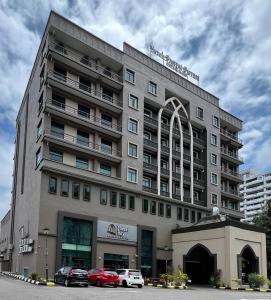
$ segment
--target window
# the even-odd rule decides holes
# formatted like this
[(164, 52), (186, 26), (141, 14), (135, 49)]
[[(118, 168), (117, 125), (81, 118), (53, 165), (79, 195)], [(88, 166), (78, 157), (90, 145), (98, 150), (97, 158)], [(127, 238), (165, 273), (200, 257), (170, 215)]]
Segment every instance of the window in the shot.
[(200, 157), (200, 152), (197, 150), (193, 150), (193, 157), (197, 159), (201, 158)]
[(113, 102), (113, 92), (105, 88), (103, 88), (102, 98), (107, 101), (109, 102)]
[(143, 177), (143, 187), (147, 188), (151, 188), (151, 178), (147, 177)]
[(39, 165), (42, 159), (41, 149), (40, 147), (36, 153), (36, 167)]
[(162, 192), (167, 192), (168, 190), (168, 183), (166, 182), (161, 182), (160, 187)]
[(138, 121), (133, 119), (129, 118), (128, 125), (128, 129), (129, 131), (134, 133), (138, 133)]
[(58, 95), (53, 93), (52, 96), (52, 105), (53, 105), (61, 109), (65, 110), (65, 97)]
[(87, 92), (90, 92), (91, 88), (91, 84), (90, 80), (87, 79), (80, 76), (79, 79), (79, 88)]
[(86, 106), (79, 104), (78, 105), (78, 115), (85, 118), (90, 118), (90, 108)]
[(111, 176), (111, 166), (103, 164), (100, 164), (100, 174), (107, 176)]
[(64, 139), (64, 125), (56, 122), (51, 122), (51, 134), (59, 138)]
[(79, 183), (75, 183), (75, 181), (72, 185), (72, 198), (77, 199), (81, 198), (80, 197), (80, 185)]
[(112, 127), (112, 117), (108, 115), (105, 114), (101, 114), (101, 124), (108, 127)]
[(125, 209), (126, 207), (126, 194), (121, 193), (120, 196), (120, 204), (119, 202), (120, 208)]
[(61, 196), (68, 197), (69, 195), (69, 181), (66, 179), (62, 179), (61, 182)]
[(42, 134), (42, 120), (40, 120), (39, 124), (38, 122), (37, 131), (37, 139), (39, 139), (39, 138)]
[(149, 140), (151, 140), (151, 132), (144, 131), (144, 139)]
[(213, 193), (211, 195), (211, 204), (216, 205), (218, 204), (218, 195)]
[(108, 154), (112, 154), (112, 142), (104, 139), (101, 139), (101, 151)]
[(166, 206), (166, 216), (167, 218), (171, 218), (171, 206), (172, 205), (168, 204)]
[(191, 223), (195, 223), (196, 222), (195, 215), (195, 211), (191, 211)]
[(91, 195), (91, 189), (90, 185), (86, 184), (84, 184), (83, 187), (83, 200), (86, 201), (90, 201)]
[(137, 150), (137, 145), (129, 142), (128, 149), (128, 154), (129, 156), (137, 158), (138, 157)]
[(197, 117), (201, 119), (203, 119), (203, 109), (199, 107), (197, 107)]
[(144, 116), (151, 118), (152, 118), (152, 111), (146, 108), (144, 108)]
[(217, 127), (218, 129), (219, 127), (219, 118), (217, 116), (213, 116), (213, 126)]
[(197, 222), (199, 222), (200, 221), (202, 217), (202, 213), (201, 212), (197, 212)]
[(45, 69), (45, 65), (44, 65), (41, 71), (40, 76), (40, 88), (41, 88), (44, 82), (44, 77)]
[(142, 202), (142, 212), (144, 213), (148, 213), (148, 211), (149, 201), (147, 199), (143, 199)]
[(51, 149), (49, 151), (49, 159), (53, 161), (62, 162), (63, 162), (63, 152)]
[(78, 130), (77, 131), (77, 144), (83, 145), (84, 146), (89, 147), (89, 133)]
[(66, 81), (67, 71), (61, 67), (54, 65), (54, 77), (55, 77), (60, 80), (65, 81)]
[(151, 155), (144, 153), (143, 156), (143, 162), (147, 164), (151, 164)]
[(168, 125), (169, 121), (168, 118), (162, 116), (161, 119), (161, 123), (164, 124)]
[(110, 200), (110, 204), (111, 206), (116, 207), (117, 205), (117, 193), (115, 191), (111, 191)]
[(138, 110), (138, 97), (135, 96), (131, 94), (129, 94), (129, 107), (133, 108), (137, 110)]
[(182, 208), (181, 207), (177, 207), (177, 220), (182, 220)]
[(218, 177), (216, 173), (211, 173), (211, 184), (218, 185)]
[(135, 83), (135, 72), (129, 69), (126, 69), (125, 74), (125, 80), (131, 83)]
[(151, 214), (155, 215), (156, 213), (156, 201), (151, 201), (150, 212)]
[(100, 193), (100, 204), (105, 205), (107, 204), (107, 194), (108, 194), (107, 190), (101, 190)]
[(193, 194), (194, 200), (199, 201), (199, 191), (193, 191)]
[(185, 222), (189, 222), (189, 210), (185, 208), (184, 211), (184, 220)]
[(217, 165), (217, 155), (213, 153), (211, 153), (211, 163), (215, 165)]
[(193, 173), (193, 178), (197, 180), (201, 179), (200, 178), (200, 171), (196, 170), (194, 170)]
[(157, 95), (157, 84), (153, 82), (150, 81), (148, 87), (148, 92), (154, 95)]
[(49, 193), (54, 194), (58, 193), (57, 192), (57, 178), (55, 177), (50, 177), (49, 180)]
[(133, 196), (129, 196), (129, 210), (134, 210), (135, 208), (135, 197)]
[(88, 159), (80, 158), (81, 157), (76, 157), (76, 167), (81, 169), (88, 170), (89, 168), (89, 163)]
[(168, 139), (162, 138), (161, 139), (161, 145), (167, 147), (168, 147)]
[(217, 135), (213, 134), (211, 134), (211, 144), (215, 146), (217, 146)]
[(137, 170), (132, 168), (128, 168), (127, 177), (127, 181), (134, 183), (137, 183)]
[(161, 160), (161, 168), (166, 169), (168, 169), (168, 162), (164, 160)]
[(40, 96), (38, 101), (39, 107), (39, 113), (42, 109), (43, 105), (43, 91), (41, 95), (42, 96)]
[(159, 203), (158, 206), (158, 215), (162, 217), (164, 216), (164, 204), (163, 203)]

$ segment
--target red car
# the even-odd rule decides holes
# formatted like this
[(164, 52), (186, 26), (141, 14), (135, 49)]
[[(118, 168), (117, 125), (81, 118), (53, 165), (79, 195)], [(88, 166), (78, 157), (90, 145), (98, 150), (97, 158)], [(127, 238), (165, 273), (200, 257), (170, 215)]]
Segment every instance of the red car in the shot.
[(119, 283), (119, 277), (116, 271), (108, 268), (95, 268), (97, 269), (93, 269), (88, 272), (89, 278), (89, 280), (91, 284), (94, 284), (99, 287), (106, 285), (114, 286), (115, 288), (118, 287)]

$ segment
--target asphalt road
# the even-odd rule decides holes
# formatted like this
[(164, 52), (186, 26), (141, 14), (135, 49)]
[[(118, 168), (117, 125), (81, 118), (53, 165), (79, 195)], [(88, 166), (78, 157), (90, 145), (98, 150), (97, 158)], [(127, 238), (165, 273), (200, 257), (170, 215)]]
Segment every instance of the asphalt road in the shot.
[(271, 300), (271, 293), (250, 292), (236, 291), (228, 291), (206, 288), (192, 287), (188, 290), (174, 290), (154, 288), (146, 287), (142, 289), (134, 288), (108, 288), (110, 287), (99, 288), (91, 286), (87, 288), (81, 287), (71, 287), (67, 288), (63, 286), (46, 287), (44, 286), (37, 286), (15, 279), (0, 275), (0, 300), (40, 300), (83, 300), (98, 299), (139, 300), (153, 300), (151, 299), (160, 300), (182, 299), (185, 300), (248, 300), (252, 299), (257, 300)]

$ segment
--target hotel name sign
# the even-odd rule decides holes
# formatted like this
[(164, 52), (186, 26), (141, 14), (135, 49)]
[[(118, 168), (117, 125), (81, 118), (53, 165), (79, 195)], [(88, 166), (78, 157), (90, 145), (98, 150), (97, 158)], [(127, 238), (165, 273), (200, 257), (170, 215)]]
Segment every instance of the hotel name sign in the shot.
[(176, 62), (169, 57), (169, 55), (165, 55), (164, 53), (159, 51), (155, 49), (153, 45), (150, 45), (150, 54), (154, 54), (163, 60), (163, 64), (166, 63), (166, 66), (183, 76), (187, 78), (188, 77), (189, 77), (196, 80), (198, 83), (199, 81), (199, 75), (196, 74), (189, 70), (187, 67), (180, 64)]

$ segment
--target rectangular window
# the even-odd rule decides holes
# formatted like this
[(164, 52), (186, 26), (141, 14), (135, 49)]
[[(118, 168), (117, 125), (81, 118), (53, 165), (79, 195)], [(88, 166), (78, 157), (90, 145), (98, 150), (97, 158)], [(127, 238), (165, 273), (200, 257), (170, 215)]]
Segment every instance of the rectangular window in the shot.
[(120, 197), (120, 204), (119, 202), (120, 208), (125, 209), (126, 207), (126, 194), (122, 194), (121, 192)]
[(150, 209), (150, 213), (154, 215), (156, 214), (156, 201), (151, 201)]
[(128, 131), (132, 132), (137, 134), (138, 132), (138, 121), (133, 119), (129, 118), (128, 125)]
[(107, 101), (109, 102), (113, 102), (113, 93), (112, 91), (105, 88), (103, 88), (102, 98)]
[(50, 177), (49, 180), (49, 193), (54, 194), (58, 193), (57, 192), (57, 178), (55, 177)]
[(144, 131), (144, 139), (149, 140), (151, 140), (151, 132)]
[(128, 168), (127, 177), (127, 181), (128, 181), (132, 183), (137, 183), (137, 170), (132, 168)]
[(88, 170), (89, 168), (89, 163), (88, 159), (80, 158), (81, 157), (76, 157), (76, 167), (81, 169)]
[(218, 185), (218, 177), (216, 173), (211, 173), (211, 184)]
[(77, 131), (77, 144), (83, 145), (84, 146), (89, 147), (89, 133), (78, 130)]
[(49, 159), (53, 161), (61, 162), (62, 164), (63, 160), (63, 152), (61, 151), (50, 149), (49, 152)]
[(144, 116), (151, 118), (152, 118), (152, 111), (146, 108), (144, 108)]
[(54, 122), (52, 120), (51, 125), (51, 134), (57, 137), (58, 138), (64, 139), (64, 125), (56, 122)]
[(101, 116), (101, 124), (103, 125), (111, 128), (112, 126), (112, 117), (108, 115), (102, 113)]
[(217, 116), (213, 116), (213, 126), (217, 127), (218, 129), (219, 127), (219, 118)]
[(58, 80), (65, 81), (67, 80), (67, 71), (63, 68), (59, 66), (55, 65), (54, 66), (54, 78), (55, 76)]
[(91, 197), (91, 189), (90, 185), (86, 184), (84, 184), (83, 187), (83, 200), (86, 201), (90, 201)]
[(168, 169), (168, 162), (164, 160), (161, 160), (161, 168), (166, 169)]
[(201, 119), (203, 119), (203, 109), (199, 107), (197, 107), (197, 117)]
[(163, 203), (159, 203), (158, 206), (158, 215), (162, 217), (164, 216), (164, 204)]
[(129, 69), (126, 69), (125, 74), (125, 80), (131, 83), (135, 83), (135, 72)]
[(91, 90), (91, 84), (90, 80), (87, 79), (80, 76), (79, 79), (79, 88), (87, 92), (90, 92)]
[(148, 92), (154, 95), (157, 95), (157, 84), (151, 81), (150, 81), (148, 85)]
[(195, 211), (191, 211), (191, 223), (195, 223), (196, 222), (195, 215)]
[(184, 211), (184, 220), (185, 222), (189, 222), (189, 210), (185, 208)]
[(69, 195), (69, 181), (66, 179), (62, 179), (61, 182), (61, 196), (68, 197)]
[(111, 166), (103, 164), (100, 164), (100, 174), (107, 176), (111, 176)]
[(135, 197), (133, 196), (129, 196), (129, 210), (135, 210)]
[(41, 149), (40, 147), (36, 153), (36, 167), (39, 165), (42, 159)]
[(151, 164), (151, 155), (144, 153), (143, 156), (143, 162), (147, 164)]
[(144, 213), (148, 213), (148, 210), (149, 206), (148, 208), (149, 204), (149, 201), (147, 199), (143, 199), (142, 202), (142, 212)]
[(182, 208), (181, 207), (177, 207), (177, 220), (182, 220)]
[(42, 121), (41, 119), (37, 127), (37, 139), (39, 139), (42, 134)]
[(44, 82), (44, 81), (45, 77), (44, 79), (45, 74), (44, 76), (45, 72), (45, 66), (44, 64), (40, 74), (40, 88), (41, 88)]
[(213, 153), (211, 153), (211, 163), (215, 165), (217, 165), (217, 155)]
[(42, 110), (43, 106), (43, 91), (41, 95), (42, 96), (40, 96), (38, 101), (39, 109), (39, 114), (41, 110)]
[(147, 177), (143, 177), (143, 187), (150, 188), (151, 188), (151, 178)]
[(199, 222), (200, 221), (202, 217), (202, 213), (201, 212), (197, 212), (197, 222)]
[(58, 108), (65, 110), (65, 97), (58, 95), (54, 93), (52, 95), (52, 105), (56, 106)]
[(128, 148), (128, 155), (132, 157), (137, 158), (138, 156), (137, 149), (137, 145), (130, 142), (129, 141)]
[(117, 192), (113, 191), (111, 191), (110, 200), (110, 204), (111, 206), (116, 207), (117, 205)]
[(78, 105), (78, 115), (82, 117), (87, 118), (89, 119), (90, 117), (90, 108), (86, 106), (79, 104)]
[(172, 205), (168, 204), (166, 206), (166, 216), (167, 218), (171, 218), (171, 206)]
[(133, 108), (137, 110), (138, 110), (138, 97), (135, 96), (131, 94), (129, 94), (129, 107)]
[(107, 197), (108, 193), (107, 190), (101, 190), (100, 193), (100, 204), (105, 205), (107, 204)]
[(112, 154), (112, 142), (104, 139), (101, 139), (101, 151), (108, 154)]
[(200, 200), (199, 197), (199, 191), (195, 191), (194, 189), (193, 194), (193, 196), (195, 201), (199, 201)]
[(80, 183), (77, 183), (73, 182), (72, 187), (72, 198), (77, 199), (81, 198), (80, 197)]
[(218, 204), (218, 195), (213, 193), (211, 195), (211, 204), (216, 205)]
[(200, 152), (196, 150), (193, 150), (193, 157), (197, 159), (201, 158), (200, 157)]
[(217, 146), (217, 135), (213, 134), (211, 134), (211, 144), (215, 146)]

